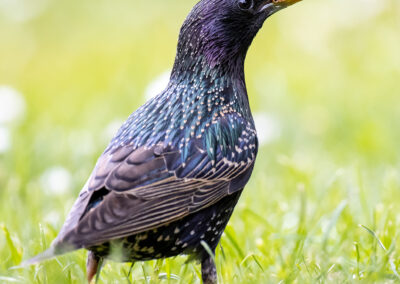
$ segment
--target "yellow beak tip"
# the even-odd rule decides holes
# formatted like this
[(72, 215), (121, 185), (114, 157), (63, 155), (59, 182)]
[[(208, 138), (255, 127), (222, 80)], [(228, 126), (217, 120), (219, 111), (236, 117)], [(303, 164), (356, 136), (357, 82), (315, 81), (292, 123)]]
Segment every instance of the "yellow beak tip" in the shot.
[(302, 0), (273, 0), (273, 3), (278, 4), (282, 4), (291, 5), (301, 1)]

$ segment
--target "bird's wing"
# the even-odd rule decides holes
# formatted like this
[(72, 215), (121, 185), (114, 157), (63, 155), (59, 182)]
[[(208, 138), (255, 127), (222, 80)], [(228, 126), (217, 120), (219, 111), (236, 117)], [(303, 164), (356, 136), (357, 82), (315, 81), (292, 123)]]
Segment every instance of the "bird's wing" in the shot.
[[(87, 185), (81, 193), (56, 242), (69, 244), (75, 247), (87, 247), (99, 244), (109, 240), (128, 236), (141, 232), (156, 228), (209, 206), (224, 197), (243, 188), (250, 176), (254, 164), (255, 154), (257, 150), (256, 141), (246, 138), (239, 136), (247, 134), (243, 130), (236, 140), (238, 144), (231, 147), (237, 147), (228, 155), (218, 143), (209, 143), (201, 139), (191, 139), (188, 143), (188, 152), (184, 153), (178, 149), (161, 143), (148, 147), (143, 146), (137, 149), (127, 146), (123, 146), (111, 151), (106, 152), (101, 156)], [(207, 139), (223, 139), (213, 136)], [(210, 145), (214, 145), (212, 150)]]

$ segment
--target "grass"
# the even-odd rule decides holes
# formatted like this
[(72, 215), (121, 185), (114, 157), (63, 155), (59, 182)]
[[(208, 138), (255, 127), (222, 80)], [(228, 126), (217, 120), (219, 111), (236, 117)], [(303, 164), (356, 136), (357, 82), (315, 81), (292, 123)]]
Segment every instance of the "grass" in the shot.
[[(219, 281), (223, 283), (393, 283), (400, 281), (400, 244), (398, 239), (400, 224), (400, 109), (399, 104), (400, 52), (400, 6), (397, 0), (363, 1), (325, 0), (317, 1), (307, 0), (269, 19), (250, 50), (246, 66), (247, 81), (253, 112), (270, 114), (277, 122), (278, 132), (275, 138), (261, 147), (254, 173), (223, 236), (216, 254)], [(25, 116), (20, 121), (5, 125), (12, 133), (12, 148), (0, 156), (0, 283), (82, 283), (85, 278), (85, 251), (78, 251), (26, 269), (12, 269), (22, 261), (47, 248), (55, 237), (97, 158), (109, 140), (108, 123), (124, 119), (145, 100), (142, 94), (150, 81), (172, 65), (179, 26), (194, 2), (181, 0), (129, 1), (33, 1), (47, 4), (42, 13), (31, 19), (15, 22), (0, 8), (0, 35), (3, 39), (0, 48), (0, 84), (14, 87), (23, 94), (27, 105)], [(200, 269), (196, 263), (185, 263), (185, 256), (172, 259), (135, 263), (130, 274), (131, 265), (106, 262), (100, 278), (100, 283), (199, 283)], [(68, 191), (52, 192), (42, 182), (44, 172), (56, 166), (62, 166), (71, 174)]]

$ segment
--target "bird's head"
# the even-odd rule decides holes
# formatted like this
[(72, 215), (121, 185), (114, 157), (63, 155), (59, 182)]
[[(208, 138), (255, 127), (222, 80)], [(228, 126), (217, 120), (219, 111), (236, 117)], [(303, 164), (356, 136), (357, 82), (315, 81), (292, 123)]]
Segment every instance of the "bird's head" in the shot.
[(181, 29), (178, 47), (178, 52), (176, 64), (184, 64), (191, 68), (189, 62), (200, 57), (211, 67), (237, 62), (242, 63), (246, 54), (247, 50), (255, 36), (267, 18), (278, 11), (302, 0), (201, 0), (193, 9), (185, 21)]

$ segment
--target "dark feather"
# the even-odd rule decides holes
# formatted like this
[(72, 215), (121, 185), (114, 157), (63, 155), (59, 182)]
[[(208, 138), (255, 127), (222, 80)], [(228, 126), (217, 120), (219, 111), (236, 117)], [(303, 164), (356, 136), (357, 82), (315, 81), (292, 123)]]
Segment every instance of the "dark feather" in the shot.
[[(216, 146), (215, 160), (210, 157), (201, 139), (192, 139), (190, 143), (188, 159), (182, 160), (181, 152), (177, 149), (160, 143), (151, 147), (142, 146), (135, 150), (129, 146), (124, 146), (112, 151), (105, 152), (100, 158), (86, 188), (82, 191), (78, 205), (70, 212), (72, 222), (66, 223), (55, 243), (67, 243), (78, 248), (94, 246), (113, 239), (117, 239), (153, 229), (198, 211), (215, 203), (224, 197), (242, 188), (247, 181), (252, 170), (255, 156), (253, 151), (248, 152), (247, 156), (237, 155), (233, 161), (224, 155), (220, 146)], [(241, 182), (236, 182), (239, 177)]]

